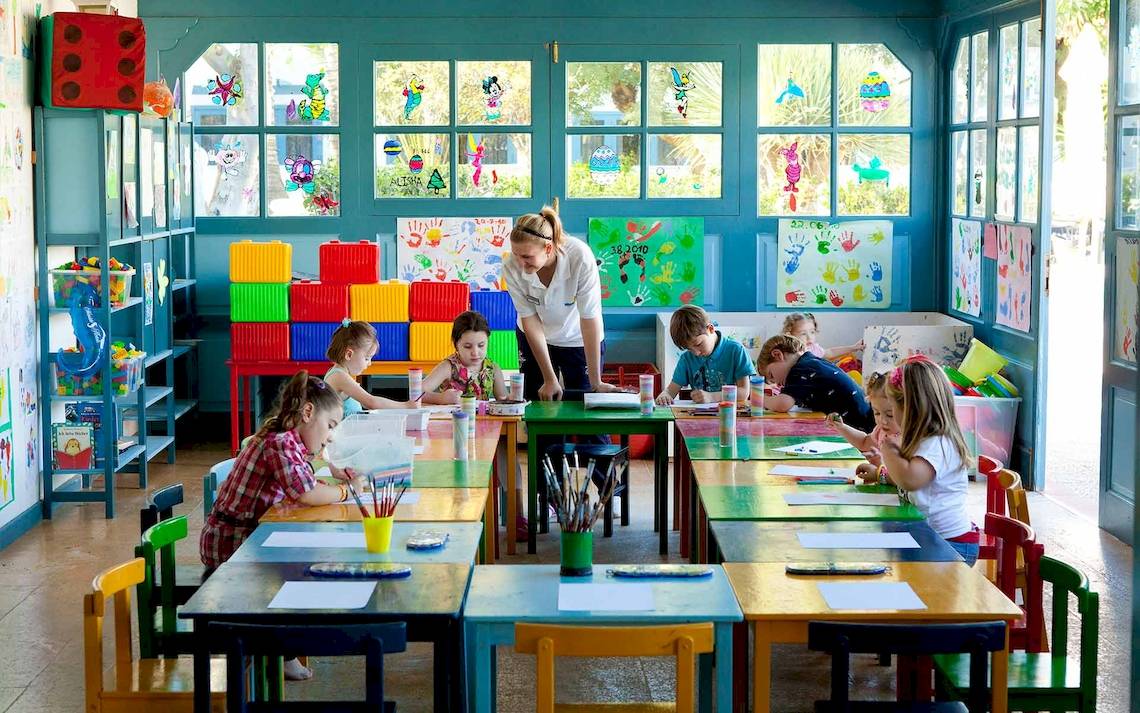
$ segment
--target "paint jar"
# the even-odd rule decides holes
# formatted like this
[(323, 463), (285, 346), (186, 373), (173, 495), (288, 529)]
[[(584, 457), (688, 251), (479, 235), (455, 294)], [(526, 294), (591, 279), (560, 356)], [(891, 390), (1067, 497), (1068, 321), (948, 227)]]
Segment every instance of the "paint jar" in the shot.
[(383, 554), (388, 552), (390, 548), (394, 516), (384, 517), (366, 517), (362, 519), (366, 548), (369, 553)]
[(414, 402), (422, 396), (423, 392), (422, 387), (423, 377), (423, 373), (422, 369), (416, 368), (410, 368), (408, 371), (409, 401)]
[(521, 373), (510, 374), (509, 392), (510, 400), (517, 401), (524, 401), (524, 375)]
[(722, 386), (722, 400), (733, 404), (737, 404), (738, 398), (738, 390), (736, 384), (726, 384)]
[(577, 577), (583, 577), (592, 575), (592, 559), (593, 535), (592, 531), (580, 532), (572, 532), (562, 531), (560, 538), (560, 576)]
[(728, 401), (722, 401), (719, 405), (719, 443), (722, 448), (734, 446), (736, 441), (736, 403)]
[(753, 375), (750, 379), (750, 399), (751, 415), (755, 417), (762, 416), (764, 411), (764, 399), (765, 377), (760, 375)]
[(461, 398), (461, 408), (468, 418), (468, 430), (467, 434), (468, 440), (474, 440), (476, 429), (476, 418), (478, 410), (478, 400), (474, 397), (465, 396)]
[(644, 416), (651, 416), (654, 412), (654, 395), (653, 391), (655, 382), (654, 375), (650, 374), (643, 374), (639, 376), (639, 395), (640, 413)]
[(453, 437), (454, 459), (458, 461), (466, 461), (468, 458), (468, 427), (470, 419), (467, 413), (461, 410), (453, 411)]

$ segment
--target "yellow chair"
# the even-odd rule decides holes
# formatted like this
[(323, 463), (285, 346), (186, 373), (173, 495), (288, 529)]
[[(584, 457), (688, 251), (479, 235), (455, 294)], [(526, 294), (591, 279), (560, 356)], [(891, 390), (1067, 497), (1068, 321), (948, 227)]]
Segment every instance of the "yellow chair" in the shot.
[[(621, 711), (625, 713), (672, 711), (683, 713), (692, 713), (695, 690), (696, 654), (712, 653), (714, 640), (713, 625), (708, 623), (645, 627), (568, 626), (518, 623), (515, 627), (515, 648), (517, 652), (537, 655), (537, 713), (554, 713), (558, 711)], [(554, 662), (556, 656), (597, 657), (672, 656), (676, 657), (677, 683), (675, 703), (599, 704), (555, 704)]]
[[(145, 566), (140, 557), (106, 570), (95, 577), (91, 592), (84, 596), (85, 713), (151, 713), (155, 711), (193, 713), (193, 663), (190, 658), (136, 659), (132, 647), (130, 588), (144, 582)], [(225, 712), (225, 659), (213, 659), (211, 664), (212, 711)], [(114, 609), (115, 658), (113, 668), (105, 671), (103, 648), (104, 622), (108, 600), (112, 601)]]
[(1022, 486), (1021, 478), (1019, 474), (1006, 468), (998, 472), (998, 482), (1006, 493), (1008, 516), (1032, 527), (1030, 518), (1026, 492)]

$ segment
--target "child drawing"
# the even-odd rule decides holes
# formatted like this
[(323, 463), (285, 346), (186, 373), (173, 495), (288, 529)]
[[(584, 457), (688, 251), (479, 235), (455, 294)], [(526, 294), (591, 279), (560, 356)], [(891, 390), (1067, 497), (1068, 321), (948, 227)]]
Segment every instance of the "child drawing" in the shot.
[(801, 178), (802, 172), (802, 168), (799, 162), (798, 151), (798, 142), (795, 142), (788, 147), (779, 149), (780, 155), (786, 160), (785, 175), (787, 183), (783, 190), (792, 194), (789, 197), (789, 209), (794, 212), (796, 209), (796, 199), (795, 195), (798, 191), (797, 185)]
[(472, 182), (474, 186), (478, 187), (480, 183), (482, 171), (482, 165), (485, 153), (485, 145), (481, 139), (477, 144), (472, 134), (468, 134), (468, 156), (471, 160), (471, 165), (474, 170), (472, 177)]
[(485, 114), (488, 121), (495, 121), (501, 118), (501, 100), (506, 88), (500, 82), (497, 76), (487, 76), (482, 83), (482, 89), (484, 93), (486, 106)]
[(676, 110), (681, 117), (687, 119), (688, 92), (695, 89), (696, 85), (691, 80), (688, 72), (684, 73), (680, 73), (676, 68), (670, 67), (673, 85), (673, 101), (675, 102)]

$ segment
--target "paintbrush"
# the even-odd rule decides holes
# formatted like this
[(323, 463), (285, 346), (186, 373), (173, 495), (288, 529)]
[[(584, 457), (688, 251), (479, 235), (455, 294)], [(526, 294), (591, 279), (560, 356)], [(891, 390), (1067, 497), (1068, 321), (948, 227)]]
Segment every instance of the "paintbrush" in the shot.
[(362, 517), (368, 517), (367, 511), (352, 483), (350, 481), (346, 483), (349, 492), (360, 510)]
[(370, 483), (373, 502), (374, 508), (373, 508), (375, 517), (379, 517), (379, 509), (377, 491), (377, 485), (375, 480), (370, 478)]

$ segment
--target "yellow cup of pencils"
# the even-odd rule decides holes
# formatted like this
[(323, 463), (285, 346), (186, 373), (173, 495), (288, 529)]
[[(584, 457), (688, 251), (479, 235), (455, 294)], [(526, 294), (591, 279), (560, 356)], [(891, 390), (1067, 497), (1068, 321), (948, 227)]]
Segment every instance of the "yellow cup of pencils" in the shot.
[(371, 553), (383, 554), (389, 551), (391, 542), (394, 516), (384, 517), (367, 517), (362, 520), (366, 546), (366, 550)]

